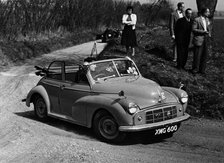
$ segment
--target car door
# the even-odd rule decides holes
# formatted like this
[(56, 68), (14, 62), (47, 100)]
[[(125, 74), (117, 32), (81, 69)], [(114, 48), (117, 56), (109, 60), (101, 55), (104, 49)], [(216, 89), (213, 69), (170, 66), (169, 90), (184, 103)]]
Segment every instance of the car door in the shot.
[(90, 93), (90, 86), (88, 82), (88, 80), (85, 73), (82, 69), (77, 71), (77, 70), (72, 71), (67, 69), (65, 65), (65, 80), (61, 86), (60, 97), (60, 106), (62, 111), (64, 115), (68, 116), (73, 119), (76, 123), (83, 125), (86, 125), (86, 110), (85, 103), (80, 101), (83, 97), (88, 96)]
[(63, 79), (62, 70), (63, 64), (64, 63), (59, 61), (55, 61), (51, 63), (48, 68), (48, 72), (45, 78), (45, 80), (43, 80), (43, 85), (45, 88), (48, 94), (50, 101), (50, 106), (51, 104), (50, 111), (51, 113), (55, 113), (60, 114), (61, 112), (59, 104), (59, 95), (60, 91), (61, 83)]

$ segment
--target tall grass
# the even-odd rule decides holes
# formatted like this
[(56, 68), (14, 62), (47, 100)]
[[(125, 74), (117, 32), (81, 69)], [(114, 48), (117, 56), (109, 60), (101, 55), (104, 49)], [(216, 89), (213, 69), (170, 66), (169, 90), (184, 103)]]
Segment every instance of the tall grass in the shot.
[[(34, 33), (39, 33), (43, 31), (51, 31), (58, 30), (58, 28), (62, 28), (72, 32), (80, 28), (97, 28), (101, 26), (112, 27), (120, 27), (122, 14), (125, 12), (127, 5), (133, 5), (135, 12), (138, 16), (138, 21), (140, 24), (143, 23), (147, 25), (156, 19), (156, 17), (161, 10), (166, 13), (162, 15), (168, 15), (167, 11), (170, 11), (171, 5), (165, 0), (155, 0), (155, 3), (149, 4), (141, 4), (138, 2), (131, 2), (116, 0), (8, 0), (6, 1), (0, 1), (0, 23), (1, 21), (0, 35), (6, 38), (11, 39), (15, 39), (18, 35), (22, 35), (26, 36), (30, 32)], [(164, 4), (166, 5), (164, 8)]]

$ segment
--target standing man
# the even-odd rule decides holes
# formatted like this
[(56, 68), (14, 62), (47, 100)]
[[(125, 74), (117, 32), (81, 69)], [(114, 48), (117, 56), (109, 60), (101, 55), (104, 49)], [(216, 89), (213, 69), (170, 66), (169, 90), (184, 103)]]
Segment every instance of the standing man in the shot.
[(177, 68), (180, 69), (184, 69), (184, 67), (186, 64), (188, 56), (188, 52), (191, 35), (192, 27), (192, 23), (193, 23), (191, 19), (192, 17), (192, 9), (188, 8), (185, 12), (185, 16), (184, 17), (177, 20), (174, 32), (175, 32), (175, 37), (177, 48)]
[(176, 61), (177, 59), (177, 50), (175, 40), (175, 34), (174, 32), (176, 23), (178, 19), (184, 17), (184, 2), (179, 2), (177, 5), (177, 10), (175, 10), (175, 11), (171, 13), (170, 18), (170, 23), (169, 21), (170, 29), (170, 34), (173, 40), (174, 40), (173, 54), (174, 60), (172, 61)]
[(208, 17), (210, 14), (210, 12), (208, 8), (203, 8), (200, 13), (202, 15), (196, 18), (195, 19), (193, 23), (192, 30), (194, 35), (193, 40), (194, 48), (193, 67), (193, 68), (192, 72), (195, 74), (199, 72), (200, 73), (204, 74), (205, 72), (206, 64), (208, 53), (208, 38), (212, 35), (210, 34), (209, 25), (210, 23)]

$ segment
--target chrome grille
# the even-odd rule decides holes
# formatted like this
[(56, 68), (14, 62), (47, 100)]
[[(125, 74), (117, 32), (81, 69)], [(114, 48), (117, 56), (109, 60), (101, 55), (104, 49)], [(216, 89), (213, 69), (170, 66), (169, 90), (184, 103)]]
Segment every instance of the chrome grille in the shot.
[(177, 117), (177, 111), (176, 106), (171, 106), (173, 107), (168, 107), (155, 110), (149, 111), (146, 112), (146, 121), (147, 125), (149, 123), (161, 122), (162, 121), (171, 119)]

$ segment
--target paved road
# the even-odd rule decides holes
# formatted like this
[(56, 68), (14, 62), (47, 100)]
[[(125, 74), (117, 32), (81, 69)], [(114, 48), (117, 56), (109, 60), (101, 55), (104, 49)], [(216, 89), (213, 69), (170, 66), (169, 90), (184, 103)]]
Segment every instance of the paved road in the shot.
[[(83, 57), (89, 55), (93, 46), (93, 42), (53, 52), (34, 59), (27, 60), (25, 64), (21, 66), (13, 67), (6, 72), (0, 72), (0, 158), (0, 162), (89, 162), (167, 162), (224, 162), (224, 122), (201, 119), (192, 119), (183, 123), (178, 132), (171, 138), (161, 141), (151, 140), (138, 134), (131, 134), (124, 143), (119, 145), (108, 144), (97, 140), (91, 130), (64, 122), (59, 120), (51, 119), (45, 123), (38, 121), (35, 117), (33, 111), (33, 107), (29, 108), (24, 105), (21, 101), (26, 95), (29, 90), (37, 83), (40, 78), (34, 75), (34, 70), (33, 65), (43, 65), (54, 59), (73, 59), (82, 61)], [(105, 44), (97, 43), (98, 54), (105, 46)]]

